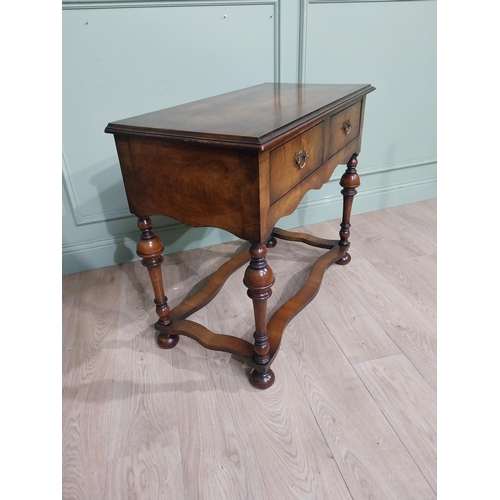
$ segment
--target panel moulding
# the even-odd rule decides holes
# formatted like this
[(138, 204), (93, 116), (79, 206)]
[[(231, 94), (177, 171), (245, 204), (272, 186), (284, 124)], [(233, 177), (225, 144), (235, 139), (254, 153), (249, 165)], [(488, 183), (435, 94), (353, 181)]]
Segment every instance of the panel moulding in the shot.
[(62, 5), (63, 10), (88, 9), (96, 9), (103, 8), (107, 9), (118, 8), (139, 8), (162, 7), (188, 7), (211, 6), (221, 6), (260, 5), (277, 5), (282, 0), (230, 0), (226, 1), (200, 0), (173, 1), (167, 0), (63, 0)]
[[(436, 197), (437, 176), (428, 176), (415, 180), (389, 184), (370, 189), (359, 189), (353, 208), (355, 213), (361, 213)], [(324, 221), (325, 214), (329, 214), (328, 220), (340, 217), (342, 202), (340, 188), (338, 193), (317, 199), (301, 201), (295, 213), (282, 219), (278, 225), (286, 229)], [(63, 261), (70, 260), (76, 255), (92, 254), (98, 250), (107, 254), (113, 255), (115, 247), (122, 246), (128, 246), (133, 252), (138, 236), (138, 230), (123, 235), (75, 244), (64, 245), (62, 250), (63, 256)], [(182, 250), (178, 245), (169, 245), (169, 241), (174, 241), (192, 229), (178, 222), (167, 226), (156, 226), (155, 232), (165, 244), (166, 254)], [(403, 162), (387, 166), (379, 166), (360, 170), (361, 179), (368, 176), (381, 174), (402, 169), (423, 167), (436, 163), (436, 158), (427, 158), (418, 160)], [(220, 233), (221, 237), (216, 237), (216, 242), (231, 241), (237, 238), (218, 230), (213, 230)], [(105, 265), (114, 265), (110, 260), (103, 264), (96, 262), (78, 271), (101, 267)], [(337, 183), (342, 172), (336, 172), (329, 183)], [(188, 249), (196, 248), (197, 244), (191, 244)]]
[(435, 1), (437, 0), (300, 0), (299, 27), (299, 44), (298, 67), (298, 83), (306, 83), (306, 61), (307, 39), (307, 24), (308, 6), (315, 4), (349, 3), (356, 4), (370, 2), (400, 2)]
[[(364, 189), (361, 187), (358, 191), (355, 200), (366, 197), (378, 196), (391, 191), (416, 187), (422, 185), (437, 184), (437, 175), (419, 178), (415, 180), (388, 184), (386, 185), (370, 189)], [(358, 171), (363, 186), (363, 178), (369, 176), (383, 174), (409, 168), (414, 168), (423, 167), (437, 163), (437, 157), (431, 157), (431, 158), (402, 162), (395, 164), (378, 166), (366, 168), (359, 168)], [(310, 207), (318, 206), (324, 204), (337, 203), (342, 201), (342, 197), (340, 190), (337, 194), (324, 197), (319, 199), (302, 201), (296, 210), (304, 210)], [(340, 165), (329, 180), (327, 184), (338, 184), (340, 178), (344, 172)]]
[(130, 217), (131, 215), (128, 209), (119, 210), (114, 212), (99, 213), (92, 215), (83, 215), (78, 203), (76, 194), (66, 162), (65, 158), (63, 153), (62, 158), (63, 188), (66, 193), (75, 224), (77, 226), (94, 223), (105, 222)]
[[(280, 50), (280, 6), (281, 0), (245, 0), (223, 1), (176, 1), (160, 0), (156, 1), (102, 0), (95, 1), (75, 0), (64, 0), (62, 6), (63, 10), (141, 8), (164, 7), (179, 7), (234, 6), (268, 5), (273, 6), (274, 32), (273, 48), (274, 66), (274, 82), (279, 84), (281, 63)], [(79, 206), (75, 188), (71, 180), (71, 174), (63, 153), (63, 188), (66, 192), (75, 224), (77, 226), (96, 223), (108, 222), (114, 220), (132, 217), (128, 209), (89, 215), (84, 214)]]

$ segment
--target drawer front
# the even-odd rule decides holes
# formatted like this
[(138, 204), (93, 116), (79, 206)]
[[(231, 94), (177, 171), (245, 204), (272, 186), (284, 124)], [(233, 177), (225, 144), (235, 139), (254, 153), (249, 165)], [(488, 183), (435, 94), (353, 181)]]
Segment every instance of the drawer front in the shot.
[(360, 131), (361, 113), (361, 100), (355, 104), (336, 114), (330, 117), (329, 130), (329, 137), (328, 158), (329, 158), (358, 136)]
[(324, 121), (309, 129), (298, 136), (290, 140), (281, 146), (270, 152), (270, 186), (271, 204), (277, 200), (289, 191), (323, 163), (324, 128)]

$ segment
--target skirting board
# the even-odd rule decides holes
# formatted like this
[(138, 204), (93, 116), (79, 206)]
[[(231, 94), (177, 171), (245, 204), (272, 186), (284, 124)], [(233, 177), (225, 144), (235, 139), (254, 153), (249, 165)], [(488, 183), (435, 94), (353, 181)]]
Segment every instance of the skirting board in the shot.
[[(63, 275), (95, 269), (132, 261), (139, 259), (135, 252), (139, 231), (118, 237), (111, 237), (103, 240), (93, 241), (63, 247), (62, 268)], [(437, 180), (436, 175), (422, 179), (369, 189), (359, 189), (353, 204), (353, 214), (359, 214), (425, 200), (437, 197)], [(236, 238), (228, 232), (212, 228), (192, 228), (179, 224), (155, 231), (165, 246), (164, 254), (168, 254), (236, 240)], [(279, 227), (286, 229), (340, 218), (342, 211), (342, 197), (339, 193), (310, 201), (304, 200), (294, 213), (279, 220)], [(334, 184), (337, 191), (338, 185), (337, 179), (332, 179), (329, 184)]]

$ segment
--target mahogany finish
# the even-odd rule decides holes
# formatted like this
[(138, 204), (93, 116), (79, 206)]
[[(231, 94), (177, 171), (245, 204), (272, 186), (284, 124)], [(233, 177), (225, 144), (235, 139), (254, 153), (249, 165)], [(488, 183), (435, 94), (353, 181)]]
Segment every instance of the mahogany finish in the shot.
[[(244, 284), (249, 288), (247, 293), (253, 302), (256, 330), (254, 334), (255, 343), (254, 348), (255, 353), (253, 357), (256, 363), (267, 368), (270, 367), (269, 344), (269, 337), (267, 331), (267, 301), (272, 293), (271, 288), (275, 280), (273, 272), (266, 260), (267, 249), (265, 244), (252, 244), (249, 250), (251, 260), (244, 276)], [(251, 383), (262, 389), (264, 385), (268, 387), (274, 382), (274, 376), (266, 369), (264, 373), (254, 370), (250, 379)]]
[[(319, 290), (324, 271), (332, 264), (347, 264), (351, 258), (348, 253), (352, 202), (360, 183), (356, 168), (360, 150), (366, 95), (375, 89), (369, 85), (273, 84), (268, 83), (120, 121), (110, 123), (105, 131), (114, 135), (130, 211), (138, 217), (141, 236), (136, 250), (150, 274), (158, 318), (156, 325), (158, 346), (169, 349), (176, 345), (181, 334), (193, 338), (206, 348), (228, 352), (240, 357), (251, 369), (250, 382), (259, 389), (269, 388), (275, 380), (271, 365), (278, 351), (284, 329), (290, 320), (313, 299)], [(202, 290), (170, 311), (164, 289), (161, 270), (163, 245), (152, 229), (152, 215), (165, 215), (192, 226), (209, 226), (226, 230), (250, 243), (250, 249), (232, 258), (217, 271)], [(278, 229), (274, 226), (280, 218), (293, 212), (307, 191), (321, 188), (339, 164), (348, 164), (340, 183), (344, 201), (339, 240), (329, 240)], [(186, 318), (209, 303), (234, 271), (247, 263), (243, 280), (253, 304), (255, 321), (254, 344), (232, 336), (217, 334)], [(267, 321), (267, 300), (271, 296), (274, 274), (266, 260), (267, 249), (274, 247), (279, 238), (303, 243), (328, 250), (314, 263), (304, 287)]]
[(160, 333), (157, 340), (158, 344), (164, 348), (172, 348), (178, 343), (179, 337), (166, 334), (165, 329), (171, 322), (169, 315), (170, 309), (168, 305), (168, 301), (164, 291), (161, 269), (161, 264), (163, 261), (162, 253), (164, 249), (163, 245), (159, 238), (152, 232), (152, 223), (149, 217), (143, 217), (139, 216), (138, 226), (141, 231), (141, 238), (137, 245), (137, 253), (142, 259), (142, 263), (148, 270), (154, 291), (156, 310), (159, 319), (156, 324), (156, 328)]
[[(341, 192), (343, 196), (343, 215), (341, 225), (341, 229), (339, 233), (340, 239), (339, 245), (346, 247), (349, 245), (348, 239), (350, 235), (350, 221), (353, 199), (357, 192), (356, 189), (360, 184), (360, 180), (356, 169), (357, 163), (357, 153), (353, 154), (348, 163), (346, 171), (341, 177), (340, 184), (343, 188)], [(349, 263), (352, 257), (346, 252), (342, 258), (336, 264), (345, 265)]]

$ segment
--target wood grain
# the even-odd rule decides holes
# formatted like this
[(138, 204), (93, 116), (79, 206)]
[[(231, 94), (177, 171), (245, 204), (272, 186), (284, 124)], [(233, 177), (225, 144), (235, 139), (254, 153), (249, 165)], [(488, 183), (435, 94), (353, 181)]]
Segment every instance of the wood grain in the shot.
[(183, 319), (197, 311), (208, 303), (215, 297), (231, 274), (251, 259), (247, 249), (239, 254), (233, 257), (219, 268), (216, 272), (209, 277), (208, 281), (202, 289), (195, 295), (188, 297), (180, 304), (171, 311), (170, 316), (174, 320)]
[(436, 387), (436, 363), (437, 349), (435, 325), (431, 322), (407, 300), (401, 292), (390, 285), (387, 279), (376, 270), (372, 265), (362, 258), (358, 258), (355, 265), (348, 268), (346, 273), (339, 273), (339, 281), (369, 307), (375, 320), (400, 349), (411, 361), (432, 387)]
[(356, 371), (424, 475), (435, 492), (437, 492), (436, 458), (437, 436), (436, 407), (436, 394), (404, 355), (400, 354), (353, 365)]
[(242, 402), (238, 392), (240, 387), (249, 384), (242, 370), (234, 375), (230, 367), (231, 359), (228, 354), (205, 350), (195, 342), (188, 339), (182, 345), (182, 349), (174, 349), (172, 353), (176, 368), (176, 380), (180, 390), (175, 392), (179, 414), (184, 417), (178, 422), (181, 441), (180, 449), (182, 458), (184, 498), (267, 499), (267, 494), (262, 482), (259, 466), (259, 450), (255, 447), (248, 426), (247, 418), (242, 411)]
[(130, 132), (134, 134), (181, 139), (185, 141), (212, 142), (229, 145), (239, 144), (260, 149), (264, 146), (268, 147), (277, 138), (285, 139), (287, 130), (298, 127), (311, 118), (321, 117), (326, 112), (334, 113), (344, 108), (351, 102), (359, 101), (361, 97), (374, 90), (371, 85), (323, 84), (264, 83), (259, 85), (185, 104), (110, 123), (106, 128), (106, 132), (121, 134)]
[[(231, 370), (232, 357), (227, 353), (208, 351), (189, 338), (182, 338), (177, 347), (164, 355), (171, 360), (174, 372), (176, 402), (179, 414), (185, 416), (178, 422), (183, 483), (184, 498), (234, 498), (268, 500), (257, 470), (258, 452), (252, 446), (245, 419), (242, 414), (238, 393), (239, 384), (249, 384), (242, 369), (235, 378)], [(241, 251), (241, 245), (231, 243), (218, 246), (216, 251), (208, 253), (203, 261), (191, 262), (183, 274), (188, 279), (182, 280), (177, 292), (179, 296), (187, 294), (190, 287), (198, 283), (200, 279), (213, 273), (227, 257)], [(224, 333), (220, 325), (217, 306), (215, 300), (190, 317), (212, 331)], [(251, 302), (245, 294), (245, 303), (251, 313)], [(239, 279), (241, 290), (246, 289)], [(240, 267), (235, 273), (244, 273)]]
[(173, 367), (166, 363), (157, 347), (151, 334), (151, 326), (155, 321), (155, 313), (150, 301), (143, 301), (139, 296), (144, 289), (149, 290), (148, 277), (141, 266), (130, 266), (124, 273), (124, 278), (131, 287), (121, 289), (120, 300), (122, 305), (117, 346), (121, 354), (117, 360), (112, 382), (113, 390), (113, 397), (108, 460), (114, 460), (142, 453), (146, 454), (159, 449), (168, 449), (174, 463), (180, 459), (179, 450), (179, 438), (176, 423), (178, 417), (174, 395), (171, 390), (173, 378)]
[(117, 349), (119, 299), (122, 268), (118, 266), (112, 268), (97, 270), (65, 277), (63, 304), (63, 336), (62, 413), (62, 452), (63, 498), (68, 500), (94, 498), (103, 498), (105, 484), (113, 394), (113, 386), (110, 382), (113, 378)]
[(275, 355), (279, 347), (284, 330), (289, 322), (314, 299), (320, 290), (320, 286), (324, 275), (329, 266), (338, 261), (340, 256), (344, 254), (345, 248), (335, 244), (332, 249), (325, 253), (314, 262), (304, 283), (298, 291), (276, 311), (269, 320), (268, 327), (269, 332), (270, 352), (271, 357)]
[[(369, 217), (364, 218), (357, 226), (355, 221), (355, 246), (358, 250), (362, 249), (363, 256), (389, 281), (418, 309), (435, 325), (437, 321), (436, 300), (436, 281), (434, 271), (436, 267), (435, 255), (433, 251), (436, 247), (436, 239), (435, 235), (436, 225), (435, 217), (429, 216), (426, 209), (419, 207), (412, 210), (405, 208), (400, 208), (397, 212), (384, 210), (380, 212), (380, 219), (373, 223), (368, 223)], [(395, 228), (399, 237), (396, 241), (392, 231), (384, 233), (379, 232), (381, 228), (381, 221), (388, 227)], [(402, 212), (408, 213), (408, 219), (404, 220), (400, 217)], [(412, 241), (419, 242), (419, 248), (412, 244)], [(427, 240), (422, 241), (423, 234)]]
[[(358, 296), (340, 283), (338, 277), (338, 273), (345, 273), (341, 268), (337, 271), (325, 274), (322, 286), (325, 293), (321, 294), (312, 302), (312, 306), (327, 325), (333, 325), (328, 329), (351, 363), (356, 363), (362, 361), (400, 353), (400, 350), (391, 338), (385, 331), (374, 319), (371, 313)], [(326, 236), (335, 237), (340, 226), (340, 220), (329, 222), (319, 223), (308, 226), (308, 231)], [(353, 249), (349, 251), (354, 255), (355, 261), (359, 253), (359, 243), (358, 238), (353, 237)], [(317, 250), (318, 254), (325, 251)]]
[(152, 499), (165, 500), (175, 498), (184, 498), (183, 481), (183, 473), (178, 453), (173, 455), (169, 448), (157, 448), (148, 452), (144, 452), (109, 461), (107, 468), (106, 490), (104, 496), (104, 500), (147, 500)]
[[(435, 325), (412, 297), (434, 308), (436, 247), (422, 247), (416, 226), (432, 221), (436, 203), (424, 202), (405, 208), (405, 213), (414, 214), (400, 242), (397, 231), (389, 239), (397, 264), (387, 267), (369, 244), (383, 241), (376, 231), (365, 232), (394, 220), (401, 207), (352, 217), (351, 244), (352, 262), (347, 266), (332, 266), (326, 271), (319, 294), (286, 328), (274, 368), (277, 382), (266, 391), (259, 391), (248, 384), (248, 370), (229, 353), (207, 350), (185, 336), (171, 351), (159, 350), (154, 341), (155, 308), (148, 273), (138, 262), (63, 277), (63, 468), (63, 499), (144, 499), (161, 498), (219, 500), (331, 499), (342, 500), (423, 500), (435, 498), (435, 392), (431, 384), (435, 377)], [(241, 249), (242, 242), (236, 242), (165, 256), (162, 279), (172, 308), (199, 292), (219, 266)], [(251, 342), (254, 329), (252, 305), (243, 282), (244, 266), (228, 278), (215, 300), (189, 317), (213, 331), (234, 335)], [(294, 295), (307, 278), (313, 260), (326, 250), (280, 239), (266, 256), (277, 277), (269, 303), (269, 316)], [(338, 239), (339, 219), (300, 229), (325, 239)]]
[[(283, 352), (276, 360), (272, 368), (280, 374), (273, 386), (265, 391), (247, 390), (242, 387), (242, 410), (248, 415), (247, 420), (252, 441), (258, 449), (258, 464), (269, 499), (320, 500), (328, 500), (332, 498), (350, 499), (351, 495), (337, 464), (311, 411)], [(259, 394), (266, 394), (263, 398)]]
[[(241, 411), (245, 415), (251, 441), (258, 453), (258, 464), (261, 477), (270, 500), (281, 498), (302, 500), (307, 499), (328, 499), (332, 498), (347, 499), (351, 498), (338, 467), (308, 406), (282, 349), (273, 366), (280, 375), (272, 387), (263, 392), (253, 389), (242, 375), (242, 365), (236, 362), (231, 364), (234, 380), (239, 380)], [(230, 302), (223, 299), (224, 308), (218, 310), (222, 329), (225, 333), (248, 335), (248, 324), (251, 319), (251, 312), (241, 311), (247, 321), (243, 322), (235, 313), (239, 298), (249, 298), (240, 296), (241, 285), (232, 277), (226, 284), (228, 293), (234, 300)], [(269, 261), (276, 266), (276, 281), (271, 299), (271, 312), (276, 310), (289, 299), (289, 283), (294, 283), (293, 270), (284, 264), (280, 265), (281, 254), (287, 254), (285, 246), (280, 243), (280, 250), (274, 249), (268, 253)]]
[[(331, 336), (321, 319), (311, 308), (306, 308), (289, 326), (283, 341), (283, 349), (289, 360), (303, 392), (348, 487), (353, 499), (409, 499), (419, 500), (436, 498), (435, 494), (377, 405), (336, 343), (331, 341)], [(313, 334), (316, 341), (308, 341)]]

